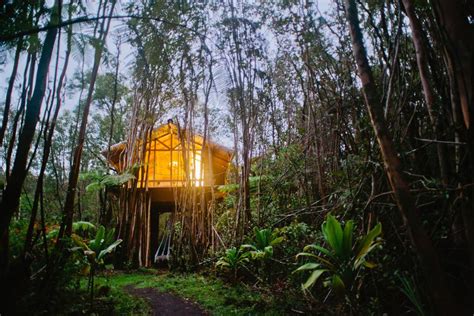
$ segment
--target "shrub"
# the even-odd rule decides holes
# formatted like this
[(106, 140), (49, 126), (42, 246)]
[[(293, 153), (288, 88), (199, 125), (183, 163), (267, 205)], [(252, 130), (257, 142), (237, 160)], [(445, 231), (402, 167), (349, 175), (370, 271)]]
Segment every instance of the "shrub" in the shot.
[(328, 248), (313, 244), (305, 247), (303, 252), (299, 253), (296, 257), (305, 257), (313, 260), (300, 266), (295, 272), (306, 271), (312, 271), (309, 277), (303, 285), (303, 289), (305, 290), (313, 286), (321, 276), (325, 275), (324, 286), (330, 286), (335, 293), (342, 295), (347, 291), (351, 291), (356, 280), (361, 279), (363, 275), (359, 273), (362, 267), (372, 268), (376, 265), (366, 260), (367, 255), (380, 245), (382, 241), (375, 239), (381, 234), (382, 228), (380, 222), (367, 234), (358, 238), (354, 243), (354, 224), (352, 220), (348, 221), (343, 227), (339, 221), (332, 215), (328, 215), (327, 219), (322, 225), (322, 232)]
[(249, 262), (249, 256), (250, 256), (249, 252), (245, 251), (240, 248), (234, 247), (227, 249), (224, 256), (220, 257), (216, 264), (216, 267), (222, 270), (232, 272), (232, 277), (233, 275), (234, 281), (237, 277), (237, 273), (245, 264)]
[(261, 260), (270, 259), (273, 255), (273, 248), (284, 240), (283, 237), (279, 236), (277, 231), (272, 231), (268, 228), (260, 230), (256, 228), (254, 230), (254, 239), (252, 243), (242, 245), (241, 247), (244, 249), (249, 249), (252, 259)]

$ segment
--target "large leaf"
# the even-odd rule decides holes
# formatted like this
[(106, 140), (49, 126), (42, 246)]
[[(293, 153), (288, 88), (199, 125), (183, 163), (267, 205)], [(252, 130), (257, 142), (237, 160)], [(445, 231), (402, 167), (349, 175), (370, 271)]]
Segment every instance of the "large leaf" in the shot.
[(343, 231), (341, 226), (334, 216), (328, 215), (327, 219), (322, 225), (322, 229), (324, 236), (326, 240), (333, 249), (335, 253), (340, 257), (343, 251), (342, 246), (343, 235)]
[(103, 186), (101, 182), (93, 182), (86, 186), (86, 192), (91, 192), (100, 191), (103, 187)]
[(263, 249), (270, 244), (270, 239), (271, 233), (270, 229), (263, 229), (261, 230), (255, 230), (255, 235), (256, 247), (261, 250), (265, 250)]
[(270, 245), (273, 246), (280, 244), (282, 241), (283, 243), (284, 238), (282, 237), (278, 237), (274, 238), (272, 241), (271, 239)]
[(273, 256), (273, 246), (268, 246), (264, 248), (264, 253), (266, 257), (269, 257)]
[(110, 229), (106, 232), (104, 240), (104, 244), (107, 245), (111, 244), (115, 239), (115, 229), (111, 228), (113, 229)]
[(313, 271), (310, 276), (307, 280), (303, 285), (303, 289), (307, 289), (316, 283), (319, 278), (323, 273), (327, 271), (326, 269), (320, 269)]
[(121, 174), (115, 175), (106, 175), (101, 182), (105, 186), (114, 186), (121, 185), (128, 182), (129, 181), (135, 179), (136, 177), (132, 174), (126, 172)]
[(345, 291), (345, 285), (340, 276), (336, 274), (335, 273), (332, 277), (331, 281), (331, 285), (335, 292), (339, 295), (343, 295)]
[(382, 243), (378, 242), (376, 243), (372, 243), (370, 247), (363, 253), (363, 255), (357, 257), (354, 262), (354, 269), (358, 269), (363, 263), (366, 267), (365, 262), (366, 262), (365, 258), (370, 252), (381, 244)]
[(310, 262), (305, 264), (304, 264), (293, 271), (293, 273), (306, 270), (313, 270), (319, 267), (320, 267), (320, 265), (316, 263)]
[(89, 222), (85, 221), (78, 221), (73, 223), (73, 231), (79, 231), (77, 230), (86, 231), (91, 231), (96, 229), (96, 226), (93, 224)]
[(343, 254), (345, 258), (349, 258), (352, 251), (353, 241), (353, 235), (354, 223), (352, 220), (348, 220), (350, 221), (347, 221), (344, 227), (343, 238)]
[(216, 263), (216, 267), (219, 268), (223, 268), (230, 267), (230, 265), (228, 261), (227, 262), (225, 258), (223, 258), (219, 259)]
[(247, 252), (241, 251), (241, 249), (238, 249), (234, 247), (227, 249), (226, 252), (225, 256), (221, 257), (216, 264), (216, 267), (223, 269), (225, 268), (229, 268), (234, 270), (238, 268), (240, 264), (241, 265), (249, 261), (249, 257), (248, 259), (249, 253)]
[(101, 225), (98, 230), (96, 234), (95, 239), (90, 241), (89, 245), (92, 250), (98, 253), (99, 252), (100, 252), (102, 248), (102, 244), (104, 243), (105, 231), (105, 227)]
[(336, 259), (334, 258), (334, 254), (332, 253), (327, 249), (321, 246), (313, 244), (303, 247), (305, 248), (302, 250), (306, 252), (311, 249), (317, 250), (321, 252), (326, 255), (332, 259)]
[(378, 223), (365, 237), (360, 240), (356, 249), (356, 260), (360, 259), (361, 257), (365, 257), (373, 248), (371, 246), (374, 240), (377, 236), (381, 234), (382, 230), (382, 228), (381, 223)]
[(87, 244), (83, 241), (81, 237), (75, 234), (72, 234), (71, 237), (74, 243), (82, 249), (84, 250), (82, 251), (89, 251), (91, 250)]
[(244, 250), (246, 249), (250, 249), (254, 251), (257, 251), (258, 250), (257, 247), (253, 246), (255, 245), (249, 244), (244, 244), (242, 245), (241, 245), (240, 249)]
[(334, 264), (329, 261), (329, 260), (317, 255), (316, 255), (312, 253), (302, 252), (297, 254), (296, 258), (303, 256), (304, 257), (310, 257), (315, 259), (319, 261), (325, 265), (328, 268), (332, 270), (334, 270), (336, 269)]
[(367, 261), (364, 261), (363, 265), (368, 268), (371, 269), (375, 268), (377, 265), (375, 263)]
[(97, 258), (99, 260), (103, 259), (104, 256), (114, 251), (116, 248), (122, 241), (121, 239), (118, 239), (110, 245), (105, 249), (101, 251), (100, 252)]

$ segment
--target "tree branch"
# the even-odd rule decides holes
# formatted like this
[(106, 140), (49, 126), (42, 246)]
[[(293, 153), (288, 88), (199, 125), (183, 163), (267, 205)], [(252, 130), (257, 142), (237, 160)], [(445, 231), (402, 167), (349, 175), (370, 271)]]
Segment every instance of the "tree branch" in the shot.
[(171, 22), (163, 19), (152, 17), (148, 17), (136, 15), (130, 14), (132, 15), (112, 15), (92, 17), (88, 16), (79, 17), (71, 20), (63, 21), (58, 24), (49, 24), (45, 26), (33, 28), (32, 29), (20, 31), (12, 34), (6, 35), (0, 35), (0, 42), (5, 42), (14, 40), (23, 36), (31, 35), (46, 31), (55, 28), (60, 28), (74, 24), (90, 22), (99, 20), (104, 19), (133, 19), (131, 18), (146, 20), (151, 20), (159, 22), (186, 29), (198, 34), (199, 32), (182, 24)]

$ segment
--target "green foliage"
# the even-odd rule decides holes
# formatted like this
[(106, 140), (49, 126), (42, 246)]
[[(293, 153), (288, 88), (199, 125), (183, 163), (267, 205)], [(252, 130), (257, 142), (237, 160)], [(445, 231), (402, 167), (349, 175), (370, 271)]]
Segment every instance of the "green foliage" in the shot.
[(249, 262), (249, 252), (245, 251), (241, 248), (232, 247), (226, 250), (224, 256), (220, 257), (215, 266), (219, 269), (226, 271), (231, 271), (235, 278), (239, 269), (243, 267), (247, 263)]
[(321, 276), (326, 275), (324, 286), (330, 286), (335, 293), (342, 295), (347, 291), (351, 291), (355, 280), (361, 278), (360, 271), (362, 267), (372, 268), (376, 265), (366, 260), (367, 255), (380, 245), (381, 241), (376, 239), (381, 233), (382, 230), (380, 222), (367, 234), (359, 237), (354, 243), (354, 224), (352, 220), (346, 222), (344, 226), (333, 216), (329, 214), (321, 229), (328, 248), (313, 244), (305, 247), (303, 252), (299, 253), (297, 257), (305, 257), (313, 260), (300, 266), (295, 272), (307, 271), (311, 271), (310, 276), (303, 285), (303, 289), (307, 289), (315, 285)]
[(254, 239), (252, 243), (242, 245), (241, 248), (246, 249), (250, 249), (250, 253), (253, 259), (258, 259), (256, 260), (272, 258), (273, 254), (274, 246), (278, 245), (284, 240), (283, 237), (279, 236), (277, 231), (273, 231), (269, 229), (262, 229), (254, 228)]
[[(269, 175), (262, 175), (260, 176), (253, 176), (249, 177), (249, 188), (251, 193), (255, 193), (256, 190), (258, 185), (263, 182), (267, 182), (273, 179), (273, 177)], [(218, 191), (224, 193), (235, 193), (237, 192), (239, 188), (239, 184), (231, 183), (227, 184), (226, 184), (218, 186)]]
[[(274, 247), (282, 243), (284, 239), (282, 236), (279, 236), (279, 230), (261, 229), (255, 228), (253, 238), (249, 243), (241, 245), (239, 248), (234, 247), (227, 249), (224, 256), (220, 257), (216, 264), (216, 268), (220, 269), (221, 271), (232, 272), (233, 279), (235, 280), (239, 271), (244, 267), (248, 272), (251, 269), (256, 270), (260, 274), (266, 275), (270, 267), (266, 266), (266, 263), (274, 256)], [(248, 263), (249, 267), (246, 266)]]
[(75, 234), (72, 235), (72, 240), (78, 246), (71, 250), (81, 250), (88, 261), (90, 266), (89, 273), (89, 286), (91, 298), (91, 304), (92, 304), (94, 292), (94, 278), (96, 269), (104, 265), (104, 261), (105, 257), (114, 251), (122, 241), (121, 239), (115, 240), (115, 231), (113, 228), (106, 231), (105, 227), (101, 225), (98, 229), (94, 239), (87, 241)]
[(96, 83), (94, 91), (94, 101), (96, 102), (100, 109), (109, 108), (115, 100), (116, 103), (123, 99), (127, 94), (130, 90), (122, 83), (123, 79), (120, 75), (118, 79), (113, 72), (102, 74), (97, 76)]
[(217, 189), (219, 192), (226, 193), (230, 193), (237, 192), (239, 188), (239, 185), (234, 183), (228, 183), (230, 184), (220, 185), (217, 188)]
[(303, 222), (294, 221), (286, 226), (279, 228), (274, 229), (279, 235), (283, 237), (285, 241), (281, 248), (285, 256), (289, 256), (293, 257), (295, 253), (298, 253), (301, 248), (312, 240), (314, 240), (314, 232), (309, 225)]
[[(72, 232), (77, 235), (81, 236), (81, 238), (87, 238), (93, 234), (96, 230), (97, 229), (95, 225), (90, 222), (84, 221), (76, 221), (78, 222), (73, 222), (72, 227)], [(49, 231), (47, 235), (47, 238), (51, 240), (56, 239), (58, 235), (59, 231), (59, 227), (55, 224), (54, 228)]]
[[(120, 287), (110, 286), (107, 283), (99, 284), (96, 289), (97, 295), (95, 299), (96, 303), (92, 307), (88, 304), (89, 296), (85, 282), (81, 282), (80, 287), (72, 290), (66, 290), (61, 293), (60, 297), (54, 297), (55, 305), (53, 309), (49, 309), (44, 314), (65, 315), (150, 315), (150, 309), (149, 305), (144, 299), (133, 296), (126, 293)], [(35, 314), (43, 314), (37, 311)]]
[(72, 238), (74, 242), (84, 253), (92, 264), (103, 265), (105, 257), (109, 254), (113, 252), (122, 241), (121, 239), (115, 240), (115, 229), (110, 229), (106, 231), (105, 227), (101, 225), (97, 231), (95, 238), (87, 242), (77, 235), (73, 233)]
[(85, 221), (76, 221), (78, 222), (74, 222), (72, 226), (72, 231), (77, 234), (81, 236), (87, 237), (88, 236), (94, 232), (95, 232), (97, 228), (96, 227), (95, 225), (89, 222)]
[(99, 172), (94, 172), (90, 173), (85, 173), (81, 174), (81, 180), (87, 180), (92, 181), (86, 186), (86, 191), (90, 192), (94, 191), (98, 191), (103, 189), (107, 187), (112, 187), (121, 185), (126, 183), (131, 180), (135, 179), (134, 175), (128, 172), (125, 172), (121, 174), (103, 174)]
[(156, 273), (158, 271), (151, 270), (147, 270), (140, 273), (136, 272), (128, 274), (114, 274), (109, 277), (98, 277), (97, 283), (101, 285), (107, 285), (114, 289), (120, 290), (127, 285), (132, 285), (138, 288), (154, 288), (161, 292), (168, 292), (179, 296), (197, 303), (200, 305), (212, 315), (281, 315), (285, 312), (280, 310), (271, 297), (259, 291), (253, 287), (248, 287), (241, 283), (234, 283), (230, 286), (226, 284), (220, 279), (204, 275), (194, 274)]
[(10, 224), (9, 235), (9, 243), (10, 251), (9, 255), (14, 259), (20, 255), (23, 250), (24, 245), (28, 226), (28, 221), (24, 220), (17, 220), (19, 221), (14, 221)]

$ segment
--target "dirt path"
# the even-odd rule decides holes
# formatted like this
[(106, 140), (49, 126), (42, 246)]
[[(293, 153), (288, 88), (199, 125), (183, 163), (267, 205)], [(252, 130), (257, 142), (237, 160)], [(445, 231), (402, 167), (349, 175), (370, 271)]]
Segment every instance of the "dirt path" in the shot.
[(124, 286), (125, 291), (132, 295), (145, 299), (150, 304), (152, 312), (152, 315), (169, 316), (196, 316), (207, 315), (209, 314), (196, 304), (174, 295), (173, 294), (160, 292), (153, 288), (137, 288), (132, 285)]

